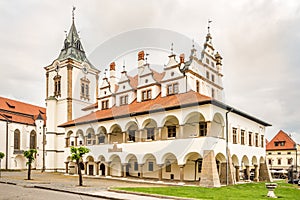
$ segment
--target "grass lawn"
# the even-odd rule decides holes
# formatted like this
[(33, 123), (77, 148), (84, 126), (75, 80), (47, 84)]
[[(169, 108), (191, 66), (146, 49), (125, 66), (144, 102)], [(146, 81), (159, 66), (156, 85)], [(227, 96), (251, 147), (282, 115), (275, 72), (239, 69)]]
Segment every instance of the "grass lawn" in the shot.
[[(123, 190), (133, 192), (138, 192), (155, 194), (172, 196), (193, 198), (198, 199), (228, 199), (233, 200), (231, 199), (245, 200), (250, 199), (254, 200), (259, 199), (271, 199), (266, 197), (267, 193), (267, 189), (265, 187), (265, 182), (255, 183), (241, 184), (232, 186), (217, 188), (207, 188), (187, 186), (175, 186), (163, 187), (131, 188), (114, 188), (118, 190)], [(300, 191), (297, 185), (288, 184), (282, 181), (281, 182), (277, 182), (278, 186), (275, 190), (276, 196), (281, 199), (288, 199), (293, 200), (300, 199)]]

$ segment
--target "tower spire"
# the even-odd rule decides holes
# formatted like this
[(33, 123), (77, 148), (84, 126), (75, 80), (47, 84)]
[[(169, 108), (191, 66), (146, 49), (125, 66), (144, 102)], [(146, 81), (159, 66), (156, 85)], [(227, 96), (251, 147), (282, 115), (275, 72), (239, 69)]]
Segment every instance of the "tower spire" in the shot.
[(72, 22), (74, 23), (75, 10), (76, 8), (77, 7), (73, 6), (72, 11)]
[(212, 22), (212, 20), (208, 19), (208, 28), (207, 26), (208, 30), (208, 34), (210, 34), (210, 25)]

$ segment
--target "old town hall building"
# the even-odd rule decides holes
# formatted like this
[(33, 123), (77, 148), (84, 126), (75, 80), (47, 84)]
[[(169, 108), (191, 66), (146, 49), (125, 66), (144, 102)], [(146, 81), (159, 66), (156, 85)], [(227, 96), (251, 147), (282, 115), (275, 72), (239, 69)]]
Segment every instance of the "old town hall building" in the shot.
[(179, 182), (194, 181), (200, 181), (200, 186), (217, 187), (223, 184), (232, 184), (241, 180), (249, 181), (252, 173), (254, 181), (265, 180), (269, 179), (265, 156), (265, 129), (269, 124), (224, 103), (223, 95), (224, 91), (222, 83), (223, 76), (221, 55), (215, 51), (210, 33), (207, 34), (203, 48), (200, 53), (192, 47), (190, 55), (176, 55), (172, 53), (167, 57), (168, 63), (161, 72), (154, 70), (150, 64), (145, 61), (145, 51), (138, 52), (136, 66), (137, 74), (133, 76), (128, 75), (125, 67), (116, 65), (113, 61), (109, 67), (109, 74), (99, 81), (100, 71), (88, 60), (77, 32), (73, 18), (72, 24), (59, 55), (50, 65), (45, 67), (46, 73), (46, 119), (45, 168), (49, 171), (62, 171), (68, 174), (77, 174), (77, 168), (74, 162), (70, 159), (70, 147), (85, 145), (91, 150), (83, 159), (84, 166), (83, 173), (90, 176), (123, 177), (134, 177), (143, 179), (166, 180), (174, 180)]

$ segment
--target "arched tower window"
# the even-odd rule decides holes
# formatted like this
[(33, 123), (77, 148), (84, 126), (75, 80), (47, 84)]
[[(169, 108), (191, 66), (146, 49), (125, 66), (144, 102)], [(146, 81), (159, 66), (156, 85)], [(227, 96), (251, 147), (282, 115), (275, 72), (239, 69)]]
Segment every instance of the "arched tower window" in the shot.
[(54, 96), (56, 97), (60, 97), (61, 95), (61, 76), (57, 75), (54, 77)]

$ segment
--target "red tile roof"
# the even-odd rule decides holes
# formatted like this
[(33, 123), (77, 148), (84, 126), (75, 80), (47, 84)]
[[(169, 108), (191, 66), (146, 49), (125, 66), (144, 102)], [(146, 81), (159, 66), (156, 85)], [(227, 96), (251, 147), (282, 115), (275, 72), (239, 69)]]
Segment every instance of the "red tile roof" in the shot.
[(128, 105), (119, 106), (115, 106), (109, 109), (104, 110), (100, 110), (91, 113), (87, 115), (74, 120), (72, 120), (59, 126), (64, 127), (73, 126), (77, 124), (81, 124), (98, 121), (116, 118), (124, 116), (128, 116), (132, 114), (152, 112), (152, 111), (162, 109), (166, 110), (176, 106), (181, 107), (188, 104), (202, 102), (211, 100), (211, 98), (192, 91), (186, 93), (162, 97), (160, 95), (155, 99), (147, 101), (139, 102), (135, 101)]
[(42, 118), (46, 120), (46, 110), (45, 108), (26, 103), (6, 98), (2, 97), (0, 97), (0, 120), (4, 120), (8, 119), (13, 122), (26, 124), (33, 125), (34, 125), (35, 121), (36, 118), (37, 120), (38, 115), (41, 114)]
[[(267, 151), (272, 150), (284, 150), (295, 149), (296, 142), (286, 133), (284, 131), (280, 130), (274, 137), (271, 141), (267, 143), (266, 148)], [(280, 142), (284, 142), (284, 146), (282, 146), (281, 147)], [(275, 146), (275, 142), (279, 143), (277, 144), (279, 145)]]

